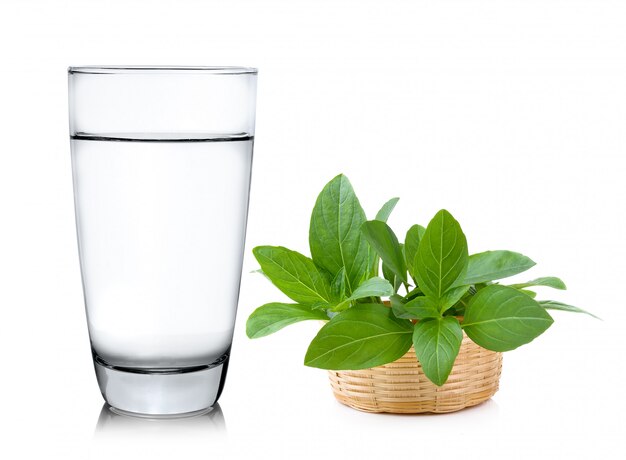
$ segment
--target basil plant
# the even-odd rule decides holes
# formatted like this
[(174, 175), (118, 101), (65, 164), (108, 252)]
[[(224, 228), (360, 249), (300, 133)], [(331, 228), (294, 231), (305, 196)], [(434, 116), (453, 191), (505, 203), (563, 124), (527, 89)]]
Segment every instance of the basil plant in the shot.
[(536, 265), (531, 259), (516, 252), (500, 250), (469, 254), (466, 238), (460, 225), (447, 210), (438, 211), (426, 228), (416, 224), (409, 229), (402, 245), (386, 221), (399, 199), (394, 198), (385, 203), (373, 220), (368, 220), (347, 177), (341, 174), (328, 183), (317, 198), (310, 221), (309, 240), (311, 258), (282, 246), (258, 246), (252, 251), (266, 277), (293, 302), (270, 302), (256, 309), (247, 320), (247, 335), (251, 338), (266, 336), (294, 323), (306, 320), (327, 320), (310, 344), (304, 360), (305, 365), (328, 370), (358, 370), (390, 363), (403, 356), (412, 346), (427, 378), (439, 387), (446, 382), (459, 351), (464, 333), (475, 343), (487, 349), (500, 352), (514, 349), (531, 341), (548, 329), (554, 321), (547, 310), (558, 310), (587, 313), (579, 308), (552, 300), (536, 300), (535, 285), (565, 290), (565, 284), (557, 277), (542, 277), (523, 283), (505, 285), (495, 281), (521, 273)]

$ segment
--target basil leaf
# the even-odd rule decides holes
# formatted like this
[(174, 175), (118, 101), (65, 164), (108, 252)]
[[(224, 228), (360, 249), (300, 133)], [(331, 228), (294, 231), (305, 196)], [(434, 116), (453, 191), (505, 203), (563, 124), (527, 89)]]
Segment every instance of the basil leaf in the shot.
[(397, 318), (408, 319), (417, 319), (414, 315), (408, 312), (404, 307), (406, 302), (404, 298), (397, 294), (393, 294), (395, 295), (390, 296), (390, 300), (391, 308), (393, 313)]
[(409, 272), (415, 280), (415, 272), (413, 267), (419, 244), (426, 230), (425, 228), (421, 226), (416, 224), (411, 227), (407, 232), (405, 239), (404, 248), (406, 265)]
[(345, 269), (346, 268), (342, 267), (335, 276), (331, 283), (331, 293), (335, 299), (344, 299), (346, 296), (346, 276)]
[(487, 349), (495, 351), (508, 351), (530, 342), (545, 331), (553, 323), (553, 319), (535, 300), (511, 287), (498, 285), (490, 285), (480, 290), (470, 301), (466, 309), (462, 326), (468, 336), (477, 344)]
[(564, 282), (560, 279), (556, 277), (542, 277), (523, 283), (513, 284), (509, 286), (511, 287), (521, 289), (528, 287), (540, 286), (544, 286), (551, 287), (555, 289), (565, 290), (566, 286)]
[[(383, 222), (387, 222), (388, 218), (400, 199), (396, 197), (391, 199), (385, 203), (376, 215), (375, 220)], [(368, 247), (368, 258), (369, 262), (368, 277), (374, 277), (378, 275), (379, 257), (369, 244)], [(397, 283), (393, 279), (385, 275), (385, 268), (383, 265), (383, 275), (394, 287)]]
[[(394, 289), (394, 293), (397, 293), (399, 289), (402, 285), (402, 280), (397, 276), (391, 270), (387, 265), (383, 263), (382, 268), (383, 277), (387, 280), (392, 284)], [(403, 246), (401, 243), (400, 247), (403, 251)]]
[(410, 301), (404, 305), (404, 310), (412, 315), (411, 318), (418, 319), (433, 318), (437, 318), (441, 316), (436, 304), (437, 303), (428, 297), (423, 296), (419, 296)]
[(340, 311), (348, 307), (352, 301), (369, 297), (375, 297), (390, 296), (394, 293), (393, 288), (387, 280), (375, 277), (365, 281), (356, 289), (354, 291), (351, 296), (346, 299), (333, 308), (333, 311)]
[(415, 326), (413, 336), (413, 343), (417, 357), (427, 378), (436, 385), (441, 386), (446, 382), (459, 352), (463, 334), (460, 324), (456, 318), (448, 316), (443, 318), (429, 319), (418, 322)]
[(393, 293), (393, 287), (387, 280), (377, 277), (375, 277), (365, 281), (356, 289), (350, 297), (353, 300), (369, 297), (374, 297), (391, 296)]
[(546, 300), (548, 301), (540, 301), (538, 302), (543, 308), (548, 309), (586, 314), (595, 318), (601, 320), (599, 317), (589, 312), (577, 307), (556, 301)]
[(418, 288), (420, 287), (416, 287), (408, 292), (405, 297), (406, 300), (410, 300), (420, 295), (424, 295), (424, 293)]
[(305, 365), (318, 368), (336, 370), (353, 370), (369, 368), (393, 362), (405, 354), (410, 349), (413, 327), (410, 321), (395, 318), (389, 308), (379, 304), (359, 304), (335, 316), (321, 329), (310, 345), (305, 357)]
[(382, 266), (382, 272), (384, 279), (386, 279), (394, 288), (394, 294), (398, 290), (401, 284), (401, 283), (397, 278), (395, 274), (391, 271), (387, 265), (383, 263)]
[(365, 214), (347, 177), (343, 175), (338, 175), (326, 185), (318, 197), (312, 212), (309, 233), (309, 241), (312, 258), (315, 264), (327, 270), (334, 277), (343, 266), (346, 272), (346, 291), (349, 295), (368, 273), (370, 260), (367, 243), (360, 233), (360, 227), (366, 220)]
[(312, 260), (301, 254), (283, 247), (269, 246), (260, 246), (253, 249), (253, 253), (265, 274), (277, 288), (297, 303), (308, 305), (321, 302), (326, 303), (333, 303), (328, 275), (317, 267)]
[(380, 257), (389, 270), (395, 274), (403, 283), (407, 283), (406, 267), (402, 250), (396, 236), (391, 228), (386, 223), (374, 220), (365, 222), (361, 228), (362, 233), (367, 241)]
[(442, 313), (454, 305), (462, 299), (464, 295), (468, 292), (470, 286), (465, 285), (451, 288), (446, 291), (440, 300), (440, 310)]
[(537, 293), (533, 291), (525, 289), (518, 289), (519, 291), (525, 294), (534, 299), (537, 295)]
[(399, 200), (399, 198), (395, 197), (386, 202), (378, 212), (376, 215), (375, 220), (384, 222), (388, 222), (387, 221), (392, 211), (393, 211)]
[(476, 284), (505, 278), (523, 272), (534, 266), (535, 262), (523, 255), (512, 251), (500, 250), (488, 251), (471, 255), (469, 258), (468, 268), (462, 284)]
[(419, 288), (429, 297), (436, 301), (441, 308), (445, 292), (459, 280), (463, 279), (468, 263), (468, 252), (466, 239), (459, 224), (447, 210), (440, 210), (430, 222), (419, 245), (414, 262), (414, 269)]
[(269, 335), (289, 325), (306, 320), (328, 320), (328, 316), (322, 311), (318, 310), (314, 311), (308, 306), (296, 304), (274, 303), (268, 303), (256, 309), (249, 317), (246, 323), (246, 333), (249, 338), (257, 338)]

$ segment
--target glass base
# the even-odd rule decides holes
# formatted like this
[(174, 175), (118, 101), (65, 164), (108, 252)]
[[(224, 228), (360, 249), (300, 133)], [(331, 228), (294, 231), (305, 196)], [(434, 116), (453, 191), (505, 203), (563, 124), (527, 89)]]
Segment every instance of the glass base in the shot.
[(218, 360), (219, 364), (202, 369), (189, 372), (183, 369), (164, 372), (152, 372), (144, 370), (122, 370), (113, 366), (109, 366), (95, 355), (94, 362), (97, 380), (104, 399), (113, 409), (127, 415), (144, 416), (176, 416), (195, 415), (210, 408), (217, 402), (224, 386), (228, 365), (228, 357), (226, 354), (222, 359)]

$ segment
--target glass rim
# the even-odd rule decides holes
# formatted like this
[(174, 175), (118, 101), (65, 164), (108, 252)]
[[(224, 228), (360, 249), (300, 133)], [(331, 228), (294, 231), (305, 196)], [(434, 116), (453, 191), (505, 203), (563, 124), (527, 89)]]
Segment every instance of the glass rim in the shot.
[(119, 66), (115, 65), (95, 66), (90, 65), (88, 66), (72, 66), (68, 67), (68, 74), (96, 74), (101, 75), (138, 74), (178, 73), (221, 75), (233, 75), (258, 74), (258, 69), (251, 67), (227, 66), (163, 66), (132, 66)]

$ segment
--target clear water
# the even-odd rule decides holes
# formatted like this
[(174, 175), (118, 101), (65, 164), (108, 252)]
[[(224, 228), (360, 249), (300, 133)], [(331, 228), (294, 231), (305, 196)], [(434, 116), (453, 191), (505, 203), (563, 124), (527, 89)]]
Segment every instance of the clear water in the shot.
[(244, 135), (145, 135), (112, 134), (108, 135), (76, 135), (71, 140), (77, 226), (87, 317), (92, 348), (98, 358), (111, 366), (158, 370), (210, 365), (228, 353), (232, 338), (240, 281), (247, 212), (253, 145), (253, 137)]

